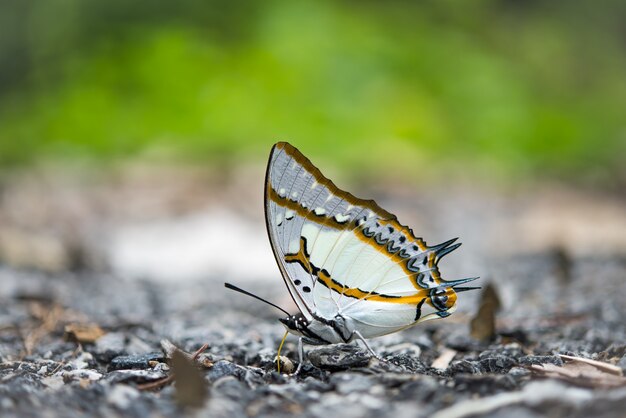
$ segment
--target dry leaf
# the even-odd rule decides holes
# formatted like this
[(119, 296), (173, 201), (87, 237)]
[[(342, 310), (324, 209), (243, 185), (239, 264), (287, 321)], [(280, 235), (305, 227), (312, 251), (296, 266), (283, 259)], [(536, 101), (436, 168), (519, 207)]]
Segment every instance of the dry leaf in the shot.
[(183, 355), (189, 360), (193, 360), (193, 354), (188, 353), (178, 347), (167, 339), (160, 340), (161, 347), (167, 359), (173, 358), (174, 353), (178, 352)]
[(611, 364), (589, 359), (560, 354), (558, 355), (566, 362), (575, 362), (588, 364), (604, 372), (618, 376), (623, 376), (623, 372), (621, 368), (617, 366)]
[(191, 360), (181, 350), (175, 350), (172, 354), (171, 364), (175, 378), (176, 395), (176, 399), (179, 405), (183, 407), (190, 407), (197, 408), (203, 406), (207, 398), (207, 384), (202, 373), (197, 368), (195, 362)]
[(561, 285), (566, 286), (571, 280), (571, 273), (572, 261), (570, 256), (568, 252), (564, 246), (560, 245), (552, 249), (552, 255), (554, 262), (554, 273), (558, 280)]
[(617, 372), (617, 367), (609, 364), (582, 358), (563, 355), (559, 355), (567, 362), (562, 366), (557, 366), (553, 364), (534, 365), (527, 367), (536, 375), (542, 377), (549, 377), (562, 380), (578, 386), (594, 388), (610, 388), (626, 386), (626, 379), (621, 374), (621, 369)]
[(93, 343), (106, 333), (96, 324), (70, 324), (65, 326), (64, 331), (65, 331), (64, 340), (77, 342), (82, 344), (87, 343)]
[(481, 296), (480, 306), (478, 312), (470, 322), (470, 333), (471, 337), (477, 340), (488, 342), (494, 340), (496, 336), (495, 316), (501, 305), (495, 287), (491, 284), (487, 284)]
[[(162, 348), (172, 367), (173, 373), (164, 378), (157, 381), (136, 386), (141, 390), (152, 390), (157, 389), (169, 384), (174, 381), (176, 370), (173, 370), (177, 367), (182, 370), (183, 376), (193, 376), (193, 373), (185, 373), (187, 363), (192, 367), (208, 368), (213, 366), (213, 363), (207, 358), (199, 359), (199, 356), (207, 349), (209, 345), (205, 344), (198, 349), (195, 353), (190, 354), (180, 349), (168, 340), (162, 340), (161, 343)], [(174, 363), (174, 357), (186, 359), (184, 363), (177, 359), (178, 367)], [(195, 370), (202, 380), (202, 384), (205, 385), (201, 372)], [(206, 392), (206, 387), (204, 386), (204, 392)], [(188, 406), (192, 406), (190, 403)], [(181, 400), (181, 405), (183, 405)]]
[(66, 313), (63, 307), (55, 303), (33, 302), (29, 304), (29, 310), (31, 315), (38, 323), (32, 327), (26, 327), (23, 331), (23, 342), (26, 355), (31, 354), (34, 348), (39, 342), (43, 338), (55, 330)]

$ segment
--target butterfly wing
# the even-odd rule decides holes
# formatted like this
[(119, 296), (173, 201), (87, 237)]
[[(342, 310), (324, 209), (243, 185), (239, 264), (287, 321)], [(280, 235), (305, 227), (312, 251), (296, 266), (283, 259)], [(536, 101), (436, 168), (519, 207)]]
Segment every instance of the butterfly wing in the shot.
[[(372, 200), (359, 199), (337, 187), (294, 147), (281, 141), (272, 148), (266, 179), (265, 204), (267, 226), (274, 253), (290, 293), (305, 316), (315, 315), (330, 319), (339, 313), (350, 318), (365, 336), (383, 335), (411, 325), (421, 318), (421, 310), (432, 304), (430, 296), (432, 290), (444, 284), (437, 269), (437, 261), (460, 244), (452, 245), (453, 240), (436, 247), (428, 247), (421, 238), (415, 237), (411, 229), (399, 223), (394, 215), (381, 208)], [(453, 291), (447, 296), (449, 301), (456, 298)]]

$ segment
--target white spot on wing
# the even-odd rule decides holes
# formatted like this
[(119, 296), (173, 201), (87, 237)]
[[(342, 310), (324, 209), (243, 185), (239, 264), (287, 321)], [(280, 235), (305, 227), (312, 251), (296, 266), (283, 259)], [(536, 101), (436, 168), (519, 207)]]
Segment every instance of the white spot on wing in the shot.
[(298, 194), (297, 190), (296, 192), (295, 190), (293, 193), (292, 191), (292, 196), (293, 198), (297, 198)]
[(321, 216), (325, 214), (326, 214), (326, 210), (324, 208), (320, 207), (319, 207), (315, 209), (314, 212), (316, 215)]
[(295, 212), (292, 210), (286, 210), (285, 213), (285, 219), (287, 220), (291, 220), (295, 216)]
[(349, 215), (345, 215), (337, 213), (335, 216), (336, 221), (340, 223), (346, 222), (350, 217)]
[(278, 192), (279, 196), (284, 197), (286, 193), (286, 190), (284, 188), (280, 188)]
[(283, 215), (282, 213), (278, 213), (276, 216), (276, 225), (279, 226), (282, 224), (283, 219)]

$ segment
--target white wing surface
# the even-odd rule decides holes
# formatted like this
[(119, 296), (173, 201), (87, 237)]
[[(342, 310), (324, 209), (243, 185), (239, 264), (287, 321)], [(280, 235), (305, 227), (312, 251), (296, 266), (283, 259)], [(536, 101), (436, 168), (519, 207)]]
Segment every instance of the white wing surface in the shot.
[[(271, 152), (266, 177), (265, 203), (266, 221), (272, 247), (287, 287), (302, 313), (310, 319), (314, 315), (329, 319), (339, 313), (351, 319), (365, 337), (388, 334), (434, 316), (421, 314), (430, 306), (432, 312), (445, 310), (451, 312), (456, 302), (456, 294), (451, 287), (459, 282), (446, 282), (441, 279), (437, 266), (439, 259), (459, 246), (452, 240), (431, 248), (409, 228), (400, 224), (395, 216), (380, 207), (372, 200), (363, 200), (339, 189), (294, 147), (287, 143), (276, 143)], [(433, 291), (438, 291), (439, 299), (432, 299)]]

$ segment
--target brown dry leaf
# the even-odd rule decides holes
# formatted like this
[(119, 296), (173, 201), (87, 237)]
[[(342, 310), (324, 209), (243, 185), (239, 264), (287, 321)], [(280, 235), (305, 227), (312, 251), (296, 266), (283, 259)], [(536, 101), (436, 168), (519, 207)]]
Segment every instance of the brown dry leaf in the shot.
[(56, 303), (50, 304), (38, 302), (33, 302), (29, 304), (29, 310), (31, 315), (38, 323), (31, 327), (25, 327), (22, 331), (22, 335), (23, 343), (26, 355), (30, 355), (32, 351), (42, 338), (54, 331), (57, 327), (65, 314), (64, 308)]
[(626, 378), (620, 375), (616, 374), (615, 366), (608, 364), (582, 358), (560, 355), (567, 362), (562, 366), (558, 366), (549, 363), (541, 365), (532, 365), (528, 367), (536, 376), (543, 377), (554, 378), (562, 380), (578, 386), (593, 388), (610, 388), (626, 386)]
[(171, 361), (172, 369), (175, 377), (176, 399), (179, 405), (183, 407), (188, 407), (197, 408), (203, 406), (207, 398), (207, 384), (202, 373), (198, 369), (194, 361), (189, 359), (181, 350), (175, 350), (172, 354)]
[[(199, 359), (200, 355), (207, 349), (209, 345), (205, 344), (194, 353), (190, 354), (180, 349), (168, 340), (162, 340), (161, 343), (162, 348), (172, 367), (174, 369), (174, 356), (185, 358), (186, 362), (193, 366), (194, 365), (201, 368), (208, 368), (213, 366), (213, 363), (206, 357)], [(175, 377), (174, 375), (175, 369), (173, 373), (162, 379), (152, 382), (139, 385), (136, 387), (141, 390), (151, 390), (158, 389), (173, 382)]]
[(171, 359), (175, 352), (179, 352), (186, 356), (190, 361), (195, 362), (198, 366), (206, 368), (212, 367), (213, 363), (209, 359), (205, 357), (201, 357), (201, 354), (209, 347), (206, 344), (194, 353), (188, 353), (178, 347), (167, 339), (163, 339), (160, 343), (163, 351), (167, 359)]
[(87, 343), (93, 343), (106, 333), (96, 324), (84, 324), (76, 323), (74, 324), (70, 324), (65, 326), (64, 331), (64, 339), (67, 341), (72, 341), (77, 342), (82, 344)]
[(179, 348), (174, 344), (170, 341), (166, 339), (164, 339), (160, 341), (161, 347), (167, 359), (169, 359), (173, 358), (174, 353), (179, 352), (184, 355), (190, 360), (191, 360), (193, 355), (185, 352), (185, 351)]
[(560, 354), (558, 355), (566, 362), (574, 362), (587, 364), (592, 366), (606, 373), (612, 374), (616, 376), (623, 376), (623, 372), (621, 368), (617, 366), (611, 364), (589, 359)]
[(500, 308), (501, 304), (494, 285), (490, 283), (485, 288), (481, 296), (480, 306), (478, 312), (470, 322), (470, 336), (475, 339), (486, 342), (493, 341), (496, 336), (496, 332), (495, 319), (496, 313)]
[(564, 245), (559, 245), (552, 249), (552, 257), (554, 261), (554, 273), (558, 280), (560, 285), (567, 286), (571, 282), (572, 276), (571, 270), (572, 268), (572, 262), (571, 257)]

